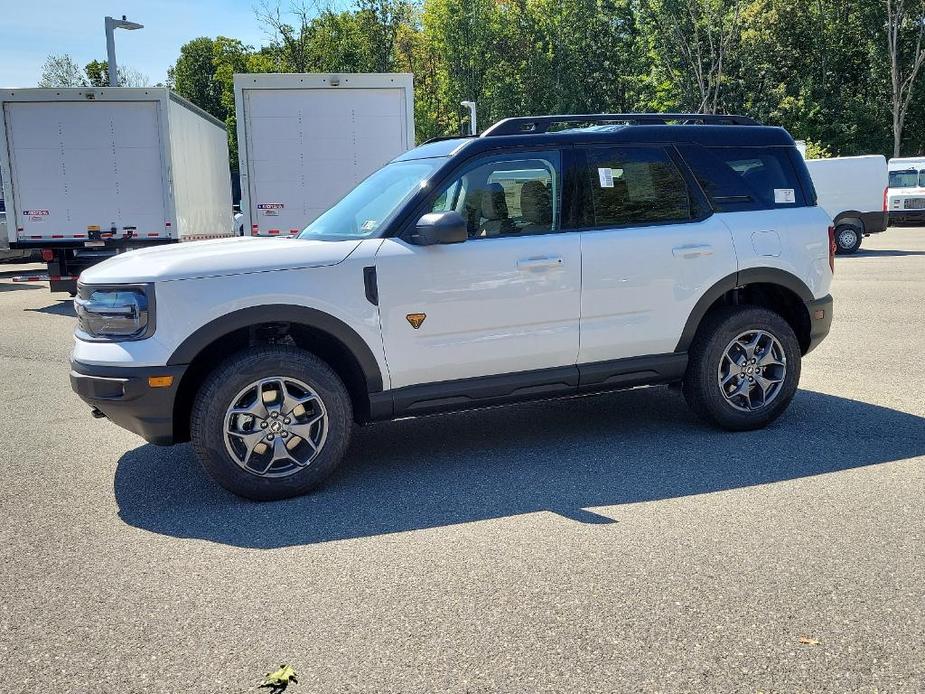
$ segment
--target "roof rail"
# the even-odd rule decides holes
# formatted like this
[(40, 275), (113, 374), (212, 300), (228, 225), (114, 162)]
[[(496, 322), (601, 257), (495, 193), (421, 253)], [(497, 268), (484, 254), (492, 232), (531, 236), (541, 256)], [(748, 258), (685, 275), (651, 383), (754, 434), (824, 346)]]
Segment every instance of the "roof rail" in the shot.
[(674, 122), (681, 124), (724, 125), (760, 125), (753, 119), (745, 116), (735, 115), (691, 113), (623, 113), (613, 114), (555, 115), (545, 116), (507, 118), (496, 123), (482, 133), (481, 137), (490, 136), (540, 134), (548, 132), (552, 125), (563, 123), (627, 124), (632, 125), (664, 125)]

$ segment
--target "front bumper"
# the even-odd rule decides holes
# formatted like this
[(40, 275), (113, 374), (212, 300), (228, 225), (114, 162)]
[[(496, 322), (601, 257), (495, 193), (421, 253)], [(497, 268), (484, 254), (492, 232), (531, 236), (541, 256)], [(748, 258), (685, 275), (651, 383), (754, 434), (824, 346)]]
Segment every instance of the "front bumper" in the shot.
[[(94, 366), (71, 360), (70, 380), (72, 389), (86, 402), (116, 424), (157, 445), (171, 445), (174, 441), (174, 405), (178, 388), (187, 366), (137, 367)], [(172, 376), (173, 380), (169, 387), (150, 387), (148, 381), (149, 377)]]
[(830, 330), (832, 320), (833, 304), (833, 299), (830, 294), (822, 298), (806, 302), (806, 307), (808, 312), (810, 323), (810, 341), (806, 353), (812, 351), (828, 334)]
[(911, 210), (898, 209), (889, 211), (889, 223), (892, 225), (906, 223), (920, 224), (925, 222), (925, 210)]

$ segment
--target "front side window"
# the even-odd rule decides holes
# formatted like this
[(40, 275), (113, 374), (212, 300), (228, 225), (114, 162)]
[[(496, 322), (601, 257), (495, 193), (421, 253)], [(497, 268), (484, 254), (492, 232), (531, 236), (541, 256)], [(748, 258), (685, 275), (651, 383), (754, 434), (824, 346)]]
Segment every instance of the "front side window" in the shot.
[(380, 234), (384, 226), (395, 214), (404, 202), (425, 185), (432, 174), (445, 162), (445, 158), (424, 159), (392, 162), (369, 176), (337, 203), (305, 228), (297, 238), (306, 239), (339, 240), (374, 237)]
[(685, 180), (666, 151), (659, 147), (599, 147), (585, 150), (586, 168), (581, 180), (586, 193), (580, 197), (584, 202), (584, 226), (595, 228), (680, 222), (689, 221), (692, 217), (692, 203)]
[(475, 163), (456, 176), (438, 192), (428, 211), (435, 212), (457, 211), (467, 222), (468, 235), (472, 239), (547, 233), (559, 230), (559, 199), (560, 181), (558, 152), (496, 156)]

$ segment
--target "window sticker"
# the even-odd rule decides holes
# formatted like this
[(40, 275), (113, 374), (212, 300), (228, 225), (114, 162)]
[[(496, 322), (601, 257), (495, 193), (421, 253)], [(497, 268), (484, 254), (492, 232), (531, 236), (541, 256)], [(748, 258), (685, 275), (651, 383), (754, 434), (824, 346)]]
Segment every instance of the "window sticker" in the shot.
[(367, 220), (362, 224), (361, 229), (364, 231), (370, 231), (375, 229), (378, 224), (378, 220)]
[(774, 189), (774, 200), (776, 204), (795, 204), (795, 193), (794, 189)]
[(599, 167), (598, 170), (600, 185), (601, 188), (614, 188), (614, 180), (613, 169), (606, 167)]

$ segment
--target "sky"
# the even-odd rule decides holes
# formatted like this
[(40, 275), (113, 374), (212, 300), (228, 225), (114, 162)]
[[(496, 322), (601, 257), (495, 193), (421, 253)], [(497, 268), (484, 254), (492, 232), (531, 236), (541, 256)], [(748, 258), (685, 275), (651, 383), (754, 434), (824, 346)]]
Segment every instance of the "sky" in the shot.
[(129, 20), (143, 24), (145, 28), (135, 31), (115, 30), (117, 63), (132, 68), (147, 76), (151, 85), (165, 81), (167, 69), (176, 61), (182, 44), (196, 37), (223, 35), (240, 39), (247, 44), (259, 46), (268, 39), (255, 20), (253, 0), (0, 0), (0, 88), (19, 88), (36, 86), (41, 76), (41, 67), (49, 54), (70, 54), (81, 67), (93, 59), (106, 60), (104, 17), (126, 15)]

